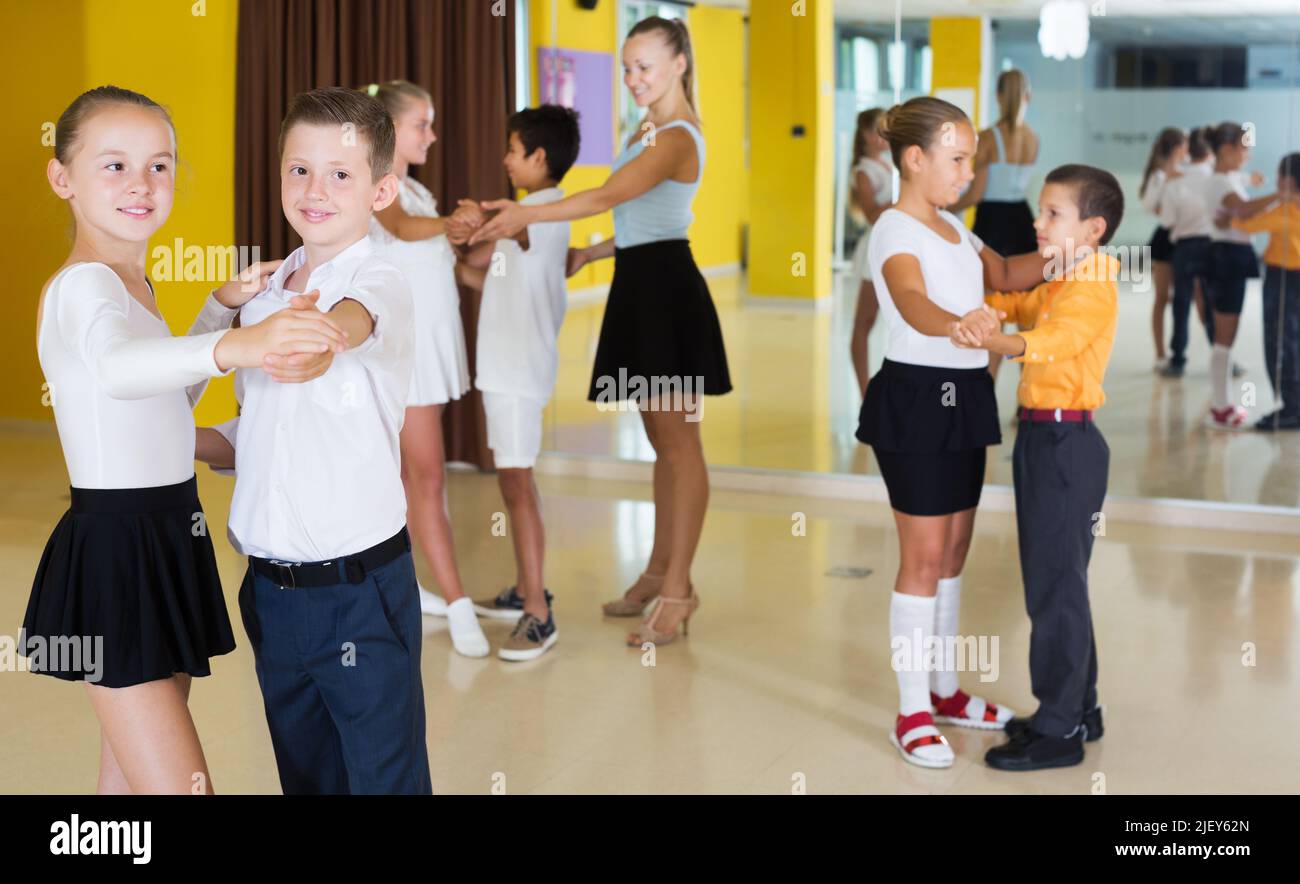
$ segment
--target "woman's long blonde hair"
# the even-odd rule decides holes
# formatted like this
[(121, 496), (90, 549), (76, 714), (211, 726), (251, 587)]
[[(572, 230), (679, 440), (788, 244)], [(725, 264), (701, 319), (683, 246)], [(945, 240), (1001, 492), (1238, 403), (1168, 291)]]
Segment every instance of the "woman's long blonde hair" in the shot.
[(1028, 77), (1021, 71), (1013, 68), (1002, 72), (997, 80), (996, 93), (1000, 111), (998, 124), (1005, 123), (1010, 132), (1014, 132), (1020, 124), (1020, 118), (1025, 98), (1029, 91)]

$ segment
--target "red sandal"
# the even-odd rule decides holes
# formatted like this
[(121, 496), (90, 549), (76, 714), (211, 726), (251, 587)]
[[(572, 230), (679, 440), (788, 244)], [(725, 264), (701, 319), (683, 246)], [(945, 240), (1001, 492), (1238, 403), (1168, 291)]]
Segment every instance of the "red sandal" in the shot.
[(946, 768), (952, 766), (955, 756), (946, 739), (939, 733), (931, 713), (922, 711), (907, 716), (899, 715), (894, 729), (889, 734), (890, 741), (908, 763), (929, 768)]
[(973, 697), (958, 689), (956, 693), (947, 698), (942, 698), (931, 691), (931, 702), (935, 709), (935, 720), (940, 723), (976, 729), (1001, 730), (1014, 715), (1013, 711), (1005, 707), (1000, 707), (979, 697)]

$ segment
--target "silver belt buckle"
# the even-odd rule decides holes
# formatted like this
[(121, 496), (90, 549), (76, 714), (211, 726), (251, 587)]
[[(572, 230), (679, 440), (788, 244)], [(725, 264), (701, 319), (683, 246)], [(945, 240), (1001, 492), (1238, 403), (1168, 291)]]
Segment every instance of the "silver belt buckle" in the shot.
[(1058, 407), (1055, 410), (1055, 421), (1059, 423), (1062, 421), (1062, 409)]
[[(294, 578), (293, 572), (290, 566), (301, 563), (284, 562), (277, 560), (270, 560), (270, 564), (276, 567), (278, 576), (281, 578), (279, 584), (281, 588), (289, 588), (296, 589), (296, 582)], [(286, 574), (288, 578), (287, 584), (282, 580)]]

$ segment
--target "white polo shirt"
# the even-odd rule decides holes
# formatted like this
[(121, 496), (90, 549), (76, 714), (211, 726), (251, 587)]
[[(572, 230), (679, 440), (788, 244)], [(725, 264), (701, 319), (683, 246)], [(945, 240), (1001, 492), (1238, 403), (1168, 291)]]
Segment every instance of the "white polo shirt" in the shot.
[(1213, 161), (1190, 164), (1182, 176), (1163, 185), (1160, 197), (1160, 223), (1169, 229), (1172, 243), (1190, 237), (1209, 237), (1213, 230), (1213, 217), (1207, 205), (1206, 185), (1212, 174)]
[(948, 211), (938, 213), (959, 236), (958, 243), (949, 242), (918, 219), (898, 209), (887, 209), (880, 215), (872, 229), (867, 253), (881, 311), (888, 323), (888, 342), (885, 357), (894, 362), (953, 368), (981, 368), (990, 364), (987, 350), (957, 348), (947, 336), (927, 336), (912, 328), (897, 310), (882, 269), (887, 259), (899, 253), (915, 256), (920, 265), (928, 299), (944, 310), (960, 317), (984, 304), (983, 264), (978, 255), (984, 244)]
[[(478, 328), (475, 385), (479, 390), (546, 400), (551, 397), (556, 381), (558, 365), (557, 338), (567, 308), (566, 265), (570, 234), (569, 222), (545, 222), (528, 225), (529, 248), (525, 251), (516, 239), (498, 239), (485, 276)], [(563, 199), (563, 191), (558, 188), (547, 188), (527, 194), (520, 205), (541, 205)]]
[[(367, 235), (312, 272), (303, 291), (320, 290), (317, 307), (326, 312), (345, 297), (361, 302), (374, 319), (374, 330), (365, 342), (336, 356), (326, 374), (302, 384), (277, 383), (261, 368), (236, 371), (236, 390), (242, 406), (235, 437), (236, 481), (229, 523), (231, 545), (243, 554), (294, 562), (318, 561), (359, 552), (397, 533), (406, 522), (405, 496), (400, 474), (399, 436), (410, 382), (412, 299), (402, 271), (375, 253)], [(284, 281), (307, 260), (301, 246), (274, 273), (265, 289), (241, 308), (241, 323), (247, 327), (288, 306), (294, 292), (285, 292)]]

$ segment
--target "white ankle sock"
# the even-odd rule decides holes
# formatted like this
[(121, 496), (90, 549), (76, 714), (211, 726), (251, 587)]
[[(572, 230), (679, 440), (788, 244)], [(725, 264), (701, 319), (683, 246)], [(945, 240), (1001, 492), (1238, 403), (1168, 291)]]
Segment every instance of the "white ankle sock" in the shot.
[(930, 683), (933, 692), (944, 698), (952, 696), (958, 689), (958, 675), (956, 669), (956, 661), (946, 652), (952, 648), (951, 644), (942, 640), (948, 637), (957, 635), (960, 605), (961, 575), (955, 577), (939, 579), (936, 598), (934, 635), (942, 642), (938, 660), (939, 668), (931, 674)]
[(1230, 383), (1231, 363), (1231, 349), (1226, 346), (1216, 343), (1212, 349), (1210, 378), (1211, 384), (1211, 406), (1218, 411), (1228, 407), (1231, 401)]
[(892, 595), (890, 611), (891, 659), (898, 681), (900, 700), (900, 713), (905, 716), (922, 711), (930, 712), (929, 683), (929, 672), (917, 665), (917, 660), (924, 660), (929, 638), (934, 632), (936, 598), (910, 595), (894, 591)]

